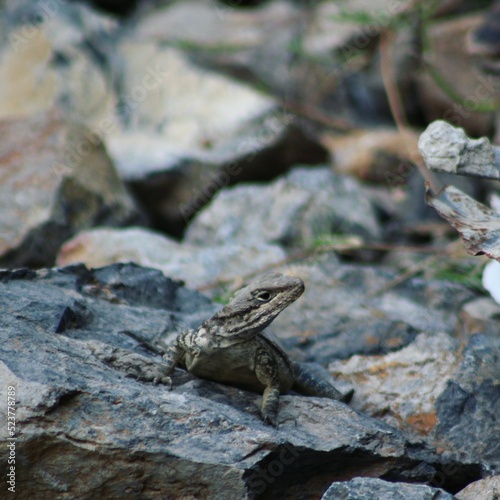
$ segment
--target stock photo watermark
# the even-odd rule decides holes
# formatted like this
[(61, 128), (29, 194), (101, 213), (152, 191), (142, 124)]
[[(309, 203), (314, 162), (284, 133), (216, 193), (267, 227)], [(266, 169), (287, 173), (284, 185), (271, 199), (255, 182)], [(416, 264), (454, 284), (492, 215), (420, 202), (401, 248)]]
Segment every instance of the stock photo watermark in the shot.
[(4, 425), (7, 427), (7, 447), (8, 451), (7, 460), (7, 490), (12, 493), (16, 493), (16, 445), (17, 441), (16, 428), (16, 391), (15, 387), (9, 385), (7, 388), (7, 420)]

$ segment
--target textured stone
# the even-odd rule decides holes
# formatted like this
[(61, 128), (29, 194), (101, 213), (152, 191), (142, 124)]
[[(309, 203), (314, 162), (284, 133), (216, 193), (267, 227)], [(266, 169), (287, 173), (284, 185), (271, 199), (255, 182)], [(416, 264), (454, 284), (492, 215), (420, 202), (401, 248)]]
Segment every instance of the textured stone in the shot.
[[(278, 430), (264, 425), (258, 415), (260, 395), (194, 378), (179, 370), (174, 373), (175, 390), (147, 384), (113, 368), (113, 354), (126, 348), (139, 365), (157, 361), (125, 333), (129, 331), (148, 340), (171, 335), (187, 325), (194, 326), (213, 313), (213, 306), (199, 294), (190, 292), (155, 270), (120, 264), (91, 271), (82, 266), (40, 271), (17, 270), (0, 272), (3, 313), (0, 317), (0, 375), (5, 384), (16, 389), (16, 444), (17, 488), (20, 498), (71, 496), (158, 497), (253, 498), (258, 494), (319, 497), (332, 482), (363, 474), (392, 480), (433, 482), (446, 468), (445, 489), (456, 490), (481, 477), (480, 466), (441, 459), (419, 440), (409, 439), (398, 430), (358, 413), (342, 403), (325, 399), (288, 395), (281, 397)], [(7, 463), (6, 426), (1, 427), (0, 461)], [(0, 404), (0, 415), (5, 422), (5, 403)]]
[(477, 295), (464, 286), (444, 281), (429, 281), (418, 278), (410, 279), (396, 286), (391, 284), (399, 275), (396, 271), (379, 266), (341, 265), (333, 254), (318, 255), (291, 268), (305, 281), (306, 292), (286, 315), (280, 315), (273, 324), (280, 328), (284, 337), (298, 343), (302, 353), (326, 364), (333, 359), (348, 357), (353, 354), (381, 354), (400, 349), (414, 340), (416, 333), (423, 332), (435, 334), (443, 332), (453, 335), (461, 325), (460, 312), (464, 305)]
[[(179, 242), (149, 230), (140, 228), (115, 229), (111, 228), (99, 228), (81, 232), (63, 245), (58, 254), (57, 264), (63, 266), (79, 262), (85, 263), (88, 267), (99, 267), (118, 262), (133, 262), (149, 267), (160, 269), (165, 275), (185, 282), (189, 287), (194, 288), (227, 280), (231, 281), (258, 271), (285, 259), (285, 252), (278, 246), (262, 244), (247, 246), (232, 244), (216, 246), (197, 246)], [(211, 293), (217, 293), (217, 288), (211, 288)]]
[(491, 476), (481, 480), (472, 483), (456, 494), (456, 497), (460, 500), (497, 500), (500, 495), (500, 474), (495, 476)]
[(45, 2), (22, 1), (8, 2), (0, 17), (0, 119), (18, 119), (57, 108), (68, 119), (85, 125), (93, 129), (103, 122), (116, 126), (114, 109), (116, 100), (109, 71), (103, 69), (103, 55), (109, 48), (118, 24), (114, 19), (95, 12), (89, 7), (81, 3), (61, 1)]
[(350, 481), (333, 483), (323, 496), (321, 500), (428, 500), (451, 500), (456, 499), (456, 497), (442, 490), (425, 485), (397, 483), (397, 484), (373, 478), (355, 478)]
[(188, 228), (186, 235), (186, 242), (198, 244), (220, 244), (224, 242), (250, 243), (261, 242), (291, 246), (303, 245), (311, 246), (319, 236), (332, 233), (357, 234), (373, 238), (380, 235), (380, 229), (374, 209), (362, 188), (355, 180), (334, 174), (327, 167), (307, 168), (297, 168), (268, 185), (243, 185), (223, 190), (193, 221)]
[(0, 123), (0, 264), (4, 266), (49, 265), (54, 262), (56, 252), (60, 244), (80, 230), (100, 224), (119, 225), (141, 220), (134, 204), (117, 175), (99, 139), (83, 127), (66, 123), (53, 114), (42, 114), (26, 119)]
[(495, 179), (500, 179), (500, 167), (494, 164), (495, 152), (488, 139), (484, 137), (477, 139), (470, 139), (462, 128), (454, 127), (441, 119), (429, 125), (421, 135), (418, 144), (419, 150), (428, 168), (436, 171), (476, 177), (481, 177)]
[(465, 347), (456, 340), (444, 334), (420, 334), (413, 343), (399, 351), (382, 356), (353, 356), (348, 361), (330, 363), (329, 368), (333, 375), (352, 384), (357, 389), (351, 405), (369, 415), (378, 415), (386, 422), (426, 437), (427, 441), (456, 456), (460, 456), (467, 460), (479, 460), (496, 470), (500, 465), (500, 452), (498, 442), (484, 437), (499, 434), (496, 416), (500, 410), (500, 370), (498, 362), (500, 351), (500, 339), (491, 336), (473, 335)]

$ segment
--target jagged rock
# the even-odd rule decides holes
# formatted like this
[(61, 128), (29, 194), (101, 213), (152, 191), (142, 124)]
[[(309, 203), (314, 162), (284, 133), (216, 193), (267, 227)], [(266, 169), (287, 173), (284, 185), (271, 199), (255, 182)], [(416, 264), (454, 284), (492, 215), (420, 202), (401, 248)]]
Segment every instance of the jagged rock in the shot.
[[(228, 244), (217, 246), (197, 246), (179, 242), (149, 230), (138, 228), (117, 229), (111, 228), (99, 228), (81, 232), (63, 245), (58, 254), (57, 265), (64, 266), (80, 261), (90, 267), (99, 267), (118, 262), (134, 262), (142, 265), (159, 269), (167, 276), (184, 281), (190, 287), (195, 288), (225, 280), (234, 280), (258, 271), (285, 259), (285, 252), (279, 246), (262, 244), (247, 246), (236, 244)], [(216, 289), (211, 289), (212, 293), (217, 293)]]
[(495, 470), (500, 466), (500, 455), (498, 441), (484, 438), (498, 433), (496, 418), (500, 410), (500, 388), (498, 384), (500, 373), (498, 358), (500, 343), (499, 336), (473, 335), (466, 346), (445, 334), (423, 334), (417, 336), (414, 342), (399, 351), (382, 356), (354, 356), (346, 361), (337, 361), (329, 365), (329, 372), (358, 388), (351, 404), (359, 410), (380, 417), (386, 422), (426, 437), (429, 442), (454, 455), (469, 460), (479, 460)]
[(107, 130), (117, 125), (115, 111), (116, 97), (109, 69), (104, 67), (105, 53), (109, 51), (118, 26), (116, 20), (95, 12), (85, 4), (74, 2), (31, 2), (24, 0), (7, 3), (0, 16), (0, 119), (18, 119), (57, 108), (68, 120), (83, 124), (92, 129), (103, 127)]
[(243, 185), (221, 191), (211, 203), (193, 221), (188, 228), (186, 235), (186, 242), (197, 244), (220, 244), (224, 242), (252, 243), (263, 242), (288, 246), (304, 245), (311, 246), (319, 236), (334, 233), (360, 234), (374, 239), (380, 235), (380, 229), (374, 209), (362, 188), (355, 180), (337, 175), (325, 167), (309, 168), (297, 168), (269, 185)]
[(421, 135), (418, 144), (419, 150), (428, 168), (436, 171), (476, 177), (482, 177), (494, 179), (500, 179), (500, 167), (494, 164), (495, 152), (488, 139), (484, 137), (477, 139), (470, 139), (462, 128), (454, 127), (445, 121), (439, 120), (429, 125)]
[(246, 179), (260, 180), (276, 176), (296, 162), (318, 163), (326, 158), (326, 153), (321, 145), (308, 137), (296, 125), (292, 117), (271, 97), (235, 80), (194, 64), (181, 51), (159, 43), (135, 41), (130, 35), (119, 45), (115, 56), (122, 70), (123, 103), (120, 110), (125, 125), (114, 130), (105, 137), (108, 150), (123, 178), (130, 182), (136, 194), (154, 216), (157, 225), (178, 233), (198, 210), (203, 207), (220, 188)]
[(0, 207), (0, 266), (49, 265), (54, 262), (56, 252), (61, 243), (80, 230), (100, 224), (119, 225), (141, 220), (134, 204), (117, 175), (99, 139), (82, 126), (67, 124), (54, 113), (47, 113), (20, 120), (0, 122), (0, 154), (1, 158)]
[(139, 40), (153, 41), (180, 44), (189, 48), (192, 56), (202, 60), (207, 64), (225, 69), (239, 76), (243, 73), (253, 79), (262, 82), (268, 87), (291, 91), (290, 85), (294, 75), (294, 60), (297, 56), (290, 48), (300, 35), (307, 20), (303, 6), (282, 0), (261, 3), (250, 9), (222, 2), (209, 0), (187, 0), (160, 6), (144, 13), (139, 12), (136, 21), (136, 35)]
[[(38, 271), (21, 270), (0, 272), (3, 312), (0, 318), (0, 377), (16, 393), (16, 486), (19, 498), (67, 496), (164, 497), (196, 496), (206, 498), (253, 498), (264, 493), (270, 496), (320, 496), (332, 482), (364, 474), (394, 481), (431, 482), (443, 477), (443, 486), (452, 492), (481, 477), (480, 465), (440, 458), (424, 444), (374, 419), (366, 417), (337, 401), (293, 395), (281, 397), (278, 430), (264, 425), (258, 415), (260, 395), (198, 379), (178, 370), (174, 375), (175, 390), (143, 383), (113, 367), (115, 355), (127, 349), (138, 363), (156, 362), (123, 331), (130, 331), (149, 340), (175, 332), (185, 324), (193, 326), (212, 313), (214, 308), (201, 295), (187, 290), (154, 270), (121, 264), (91, 271), (82, 266)], [(1, 435), (0, 460), (6, 464), (8, 451), (5, 425)], [(6, 422), (5, 405), (0, 410)]]
[(495, 476), (491, 476), (481, 480), (472, 483), (456, 494), (456, 498), (460, 500), (497, 500), (500, 494), (500, 474)]
[[(297, 162), (318, 163), (327, 159), (324, 148), (303, 131), (298, 122), (272, 97), (243, 83), (201, 65), (196, 65), (180, 50), (153, 38), (148, 40), (135, 28), (140, 21), (135, 19), (124, 25), (79, 3), (34, 4), (24, 0), (9, 5), (0, 18), (0, 74), (0, 118), (17, 118), (56, 108), (67, 120), (85, 124), (94, 136), (100, 137), (123, 179), (129, 182), (146, 209), (151, 212), (156, 225), (179, 235), (191, 216), (205, 204), (220, 187), (246, 179), (260, 180), (276, 176)], [(208, 8), (217, 10), (211, 1)]]
[(396, 271), (379, 266), (340, 265), (337, 259), (331, 254), (317, 256), (294, 268), (305, 282), (306, 292), (287, 313), (279, 316), (273, 324), (280, 329), (289, 346), (299, 347), (303, 355), (325, 364), (336, 358), (346, 358), (354, 354), (381, 354), (400, 349), (413, 341), (420, 331), (436, 334), (443, 332), (453, 335), (461, 325), (460, 313), (465, 304), (477, 296), (464, 286), (444, 281), (427, 281), (420, 278), (413, 278), (397, 285), (390, 286), (399, 275)]
[(456, 499), (456, 497), (442, 490), (428, 486), (415, 484), (393, 483), (374, 478), (356, 478), (349, 481), (333, 483), (325, 493), (321, 500), (366, 500), (370, 499), (397, 500), (451, 500)]

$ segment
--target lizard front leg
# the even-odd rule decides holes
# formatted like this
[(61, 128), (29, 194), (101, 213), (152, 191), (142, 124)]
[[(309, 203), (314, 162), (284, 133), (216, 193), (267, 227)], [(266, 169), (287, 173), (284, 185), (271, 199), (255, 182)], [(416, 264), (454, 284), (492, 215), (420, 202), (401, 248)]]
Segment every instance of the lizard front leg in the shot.
[(278, 371), (278, 366), (273, 356), (265, 349), (259, 348), (255, 354), (255, 364), (254, 368), (257, 379), (265, 386), (261, 409), (261, 414), (263, 419), (266, 424), (277, 425), (276, 419), (278, 410), (280, 390), (280, 385)]
[(185, 345), (185, 335), (191, 334), (192, 330), (188, 330), (179, 334), (175, 341), (172, 345), (168, 346), (163, 356), (162, 368), (163, 370), (163, 376), (153, 381), (155, 384), (161, 382), (169, 386), (170, 390), (172, 387), (172, 381), (170, 376), (177, 365), (185, 354), (184, 343)]

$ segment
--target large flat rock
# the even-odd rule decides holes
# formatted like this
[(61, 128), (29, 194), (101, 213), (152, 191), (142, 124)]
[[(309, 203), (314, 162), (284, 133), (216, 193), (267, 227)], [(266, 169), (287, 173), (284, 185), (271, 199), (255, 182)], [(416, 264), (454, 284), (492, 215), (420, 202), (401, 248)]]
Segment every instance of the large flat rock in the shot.
[[(160, 272), (131, 265), (116, 265), (92, 271), (80, 266), (41, 271), (3, 271), (0, 276), (0, 292), (2, 299), (0, 358), (1, 379), (16, 392), (16, 486), (19, 498), (56, 497), (60, 498), (125, 497), (155, 498), (195, 496), (206, 498), (253, 498), (264, 495), (275, 497), (322, 494), (332, 482), (367, 475), (386, 479), (430, 483), (446, 471), (444, 487), (455, 491), (481, 476), (480, 465), (444, 460), (421, 441), (410, 438), (398, 430), (336, 401), (292, 395), (281, 397), (277, 429), (264, 425), (259, 416), (260, 395), (194, 378), (179, 370), (174, 375), (174, 390), (137, 381), (133, 373), (116, 370), (113, 360), (124, 353), (139, 365), (156, 362), (123, 331), (129, 331), (150, 340), (198, 323), (213, 313), (213, 306), (203, 297), (166, 278)], [(0, 460), (6, 464), (6, 427), (2, 427)], [(7, 410), (2, 402), (1, 414)]]

